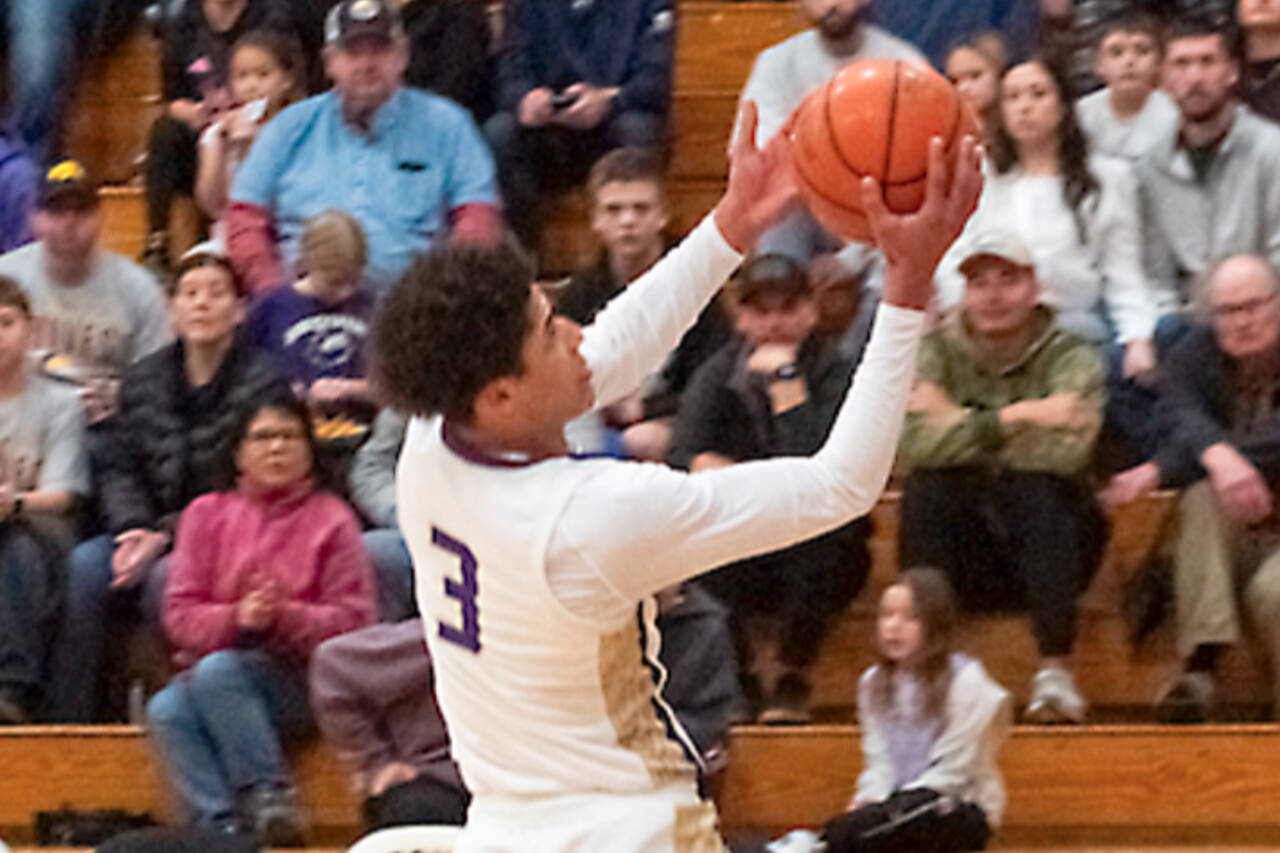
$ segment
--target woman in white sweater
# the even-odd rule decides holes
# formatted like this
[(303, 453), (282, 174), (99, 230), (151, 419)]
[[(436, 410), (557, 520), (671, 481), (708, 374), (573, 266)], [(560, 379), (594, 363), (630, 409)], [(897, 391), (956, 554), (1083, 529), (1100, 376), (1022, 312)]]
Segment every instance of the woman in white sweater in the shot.
[(1060, 75), (1044, 61), (1033, 60), (1015, 66), (1005, 73), (1001, 85), (999, 122), (989, 137), (991, 165), (978, 211), (939, 267), (938, 300), (943, 309), (959, 303), (965, 283), (957, 267), (978, 235), (991, 228), (1015, 232), (1031, 248), (1045, 304), (1057, 310), (1059, 325), (1101, 344), (1117, 341), (1123, 345), (1123, 378), (1146, 377), (1154, 367), (1152, 336), (1159, 313), (1141, 267), (1141, 232), (1135, 180), (1125, 161), (1087, 154), (1085, 141)]

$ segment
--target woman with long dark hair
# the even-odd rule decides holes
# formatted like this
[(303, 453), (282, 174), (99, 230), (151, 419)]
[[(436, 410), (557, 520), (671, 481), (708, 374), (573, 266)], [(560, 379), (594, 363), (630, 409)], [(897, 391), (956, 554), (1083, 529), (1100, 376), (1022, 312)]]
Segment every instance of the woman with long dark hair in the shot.
[(1011, 67), (1002, 78), (997, 124), (988, 135), (994, 174), (989, 175), (978, 211), (939, 268), (939, 298), (942, 308), (957, 304), (964, 283), (956, 264), (970, 254), (972, 241), (987, 230), (1012, 231), (1031, 249), (1044, 303), (1055, 309), (1060, 326), (1100, 344), (1116, 341), (1123, 345), (1123, 377), (1147, 376), (1154, 368), (1152, 338), (1158, 311), (1141, 267), (1141, 232), (1135, 182), (1127, 162), (1089, 154), (1062, 74), (1045, 60), (1035, 59)]

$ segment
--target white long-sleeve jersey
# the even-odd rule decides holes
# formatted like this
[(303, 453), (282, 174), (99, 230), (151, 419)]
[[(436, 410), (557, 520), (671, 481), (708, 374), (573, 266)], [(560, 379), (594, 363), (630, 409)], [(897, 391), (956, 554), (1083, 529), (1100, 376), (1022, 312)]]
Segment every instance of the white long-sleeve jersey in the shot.
[[(465, 781), (480, 804), (489, 799), (564, 797), (594, 792), (629, 796), (684, 785), (694, 805), (696, 769), (690, 747), (662, 700), (653, 592), (721, 564), (806, 539), (870, 511), (887, 480), (905, 411), (923, 314), (882, 306), (864, 361), (825, 447), (815, 457), (768, 460), (693, 475), (653, 464), (561, 457), (523, 464), (480, 458), (455, 442), (441, 419), (416, 419), (409, 427), (398, 468), (398, 517), (414, 561), (418, 598), (436, 671), (436, 689)], [(657, 366), (740, 260), (709, 219), (610, 305), (584, 333), (582, 351), (592, 370), (597, 404), (604, 405), (628, 393)]]

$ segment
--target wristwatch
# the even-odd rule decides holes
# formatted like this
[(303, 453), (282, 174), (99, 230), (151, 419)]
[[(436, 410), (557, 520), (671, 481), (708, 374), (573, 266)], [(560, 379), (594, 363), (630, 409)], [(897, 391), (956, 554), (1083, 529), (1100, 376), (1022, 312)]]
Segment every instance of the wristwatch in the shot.
[(795, 362), (781, 364), (774, 372), (774, 379), (778, 381), (789, 381), (797, 379), (800, 375)]

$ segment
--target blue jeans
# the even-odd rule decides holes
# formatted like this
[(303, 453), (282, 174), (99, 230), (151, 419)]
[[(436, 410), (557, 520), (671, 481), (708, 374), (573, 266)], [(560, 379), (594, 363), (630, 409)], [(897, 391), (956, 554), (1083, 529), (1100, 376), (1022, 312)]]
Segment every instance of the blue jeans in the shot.
[(374, 571), (381, 621), (391, 623), (413, 618), (418, 615), (411, 558), (403, 538), (398, 530), (391, 528), (379, 528), (364, 532), (362, 539)]
[(61, 591), (62, 561), (66, 554), (29, 526), (19, 522), (0, 523), (0, 686), (20, 688), (26, 697), (34, 700), (43, 690), (49, 637), (56, 628)]
[(76, 23), (92, 5), (86, 0), (8, 0), (3, 5), (9, 37), (9, 119), (39, 164), (52, 154), (54, 133), (67, 99), (70, 82), (67, 72), (75, 63), (76, 43)]
[(163, 559), (153, 565), (140, 589), (113, 590), (111, 561), (115, 548), (113, 536), (104, 534), (81, 543), (72, 551), (69, 561), (61, 625), (51, 654), (50, 695), (54, 722), (89, 723), (97, 721), (100, 713), (104, 653), (109, 636), (127, 631), (131, 616), (140, 613), (144, 622), (159, 623), (166, 569)]
[(263, 651), (232, 649), (213, 652), (182, 673), (148, 702), (147, 710), (148, 729), (169, 778), (187, 806), (191, 820), (198, 825), (213, 826), (234, 815), (237, 794), (261, 786), (285, 786), (290, 783), (280, 735), (299, 732), (312, 725), (304, 670)]
[[(1106, 402), (1104, 426), (1098, 442), (1099, 473), (1109, 475), (1149, 460), (1164, 440), (1169, 425), (1162, 422), (1158, 416), (1159, 396), (1157, 386), (1141, 384), (1123, 377), (1124, 344), (1114, 343), (1104, 346), (1103, 352), (1106, 369)], [(1158, 362), (1163, 364), (1170, 352), (1193, 327), (1194, 319), (1183, 313), (1174, 313), (1161, 317), (1152, 336)]]

